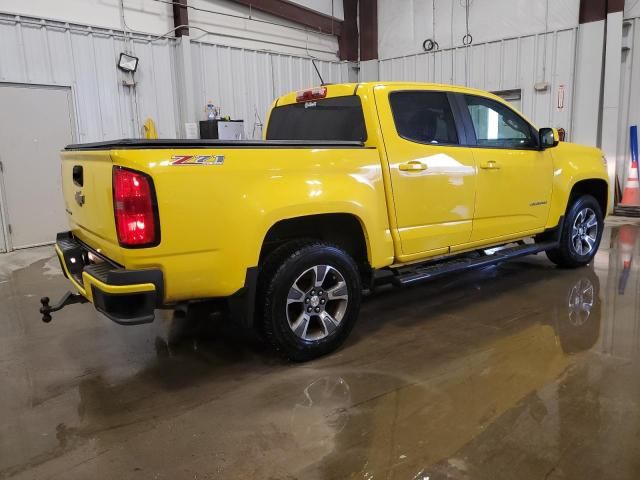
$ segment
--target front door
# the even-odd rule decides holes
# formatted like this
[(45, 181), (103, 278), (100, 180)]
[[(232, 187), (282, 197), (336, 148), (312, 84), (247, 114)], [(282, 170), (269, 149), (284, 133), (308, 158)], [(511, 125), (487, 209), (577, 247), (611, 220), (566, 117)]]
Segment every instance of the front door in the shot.
[(460, 136), (447, 93), (424, 88), (420, 89), (413, 85), (407, 90), (390, 89), (386, 87), (376, 87), (376, 98), (387, 156), (389, 162), (397, 228), (400, 239), (402, 254), (399, 259), (406, 261), (434, 254), (446, 253), (450, 245), (469, 241), (472, 230), (476, 183), (476, 170), (472, 150), (460, 146)]
[(551, 155), (546, 151), (538, 149), (537, 132), (527, 121), (505, 104), (485, 97), (469, 95), (464, 95), (464, 108), (468, 111), (476, 138), (473, 153), (478, 169), (476, 206), (471, 241), (475, 242), (543, 229), (546, 225), (552, 188), (553, 166)]

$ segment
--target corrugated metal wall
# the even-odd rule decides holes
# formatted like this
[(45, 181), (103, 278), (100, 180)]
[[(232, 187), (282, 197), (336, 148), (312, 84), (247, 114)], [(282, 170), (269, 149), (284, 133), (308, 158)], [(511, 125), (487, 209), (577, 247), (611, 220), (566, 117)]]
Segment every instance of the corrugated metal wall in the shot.
[(630, 162), (630, 137), (629, 126), (634, 125), (640, 126), (640, 18), (624, 19), (623, 30), (623, 41), (620, 100), (619, 121), (619, 129), (617, 151), (620, 157), (616, 163), (618, 177), (621, 182), (621, 186), (624, 187), (628, 172), (628, 166)]
[(5, 82), (37, 84), (67, 85), (72, 87), (76, 112), (78, 141), (84, 142), (136, 136), (138, 122), (150, 117), (154, 119), (161, 136), (172, 137), (176, 135), (176, 114), (174, 110), (174, 91), (170, 40), (150, 42), (150, 38), (136, 36), (133, 45), (134, 54), (140, 58), (139, 69), (136, 75), (136, 96), (132, 95), (131, 88), (122, 85), (122, 75), (116, 68), (118, 56), (125, 48), (125, 42), (121, 32), (51, 21), (5, 15), (0, 16), (0, 81)]
[[(132, 89), (122, 84), (124, 77), (116, 68), (118, 56), (126, 48), (123, 32), (118, 31), (40, 19), (0, 14), (0, 82), (60, 85), (72, 86), (77, 124), (77, 141), (84, 142), (140, 136), (140, 129), (147, 117), (154, 120), (160, 137), (173, 138), (180, 136), (182, 121), (180, 107), (183, 96), (179, 89), (176, 42), (172, 39), (155, 39), (151, 36), (131, 35), (134, 54), (140, 58), (136, 79), (135, 96)], [(196, 42), (192, 42), (191, 48), (196, 119), (203, 119), (205, 103), (209, 100), (222, 107), (224, 114), (236, 119), (244, 119), (247, 137), (260, 137), (259, 123), (263, 122), (272, 100), (278, 95), (319, 83), (309, 58)], [(349, 64), (340, 62), (318, 61), (318, 66), (326, 82), (347, 82), (349, 73)]]
[[(192, 57), (195, 111), (203, 118), (205, 105), (209, 100), (221, 107), (223, 115), (229, 115), (235, 119), (244, 119), (247, 138), (259, 138), (261, 134), (260, 123), (265, 122), (265, 117), (272, 102), (276, 97), (288, 92), (319, 84), (320, 82), (309, 58), (223, 46), (193, 41), (191, 47)], [(316, 61), (325, 82), (336, 83), (349, 81), (349, 64), (342, 62)]]
[[(523, 113), (539, 126), (564, 127), (571, 135), (571, 105), (576, 38), (576, 28), (491, 42), (395, 58), (379, 60), (379, 80), (398, 80), (432, 82), (464, 85), (491, 91), (521, 89)], [(561, 111), (557, 107), (557, 98), (560, 85), (564, 85), (564, 106)], [(544, 80), (551, 84), (548, 90), (541, 92), (534, 91), (534, 84)]]

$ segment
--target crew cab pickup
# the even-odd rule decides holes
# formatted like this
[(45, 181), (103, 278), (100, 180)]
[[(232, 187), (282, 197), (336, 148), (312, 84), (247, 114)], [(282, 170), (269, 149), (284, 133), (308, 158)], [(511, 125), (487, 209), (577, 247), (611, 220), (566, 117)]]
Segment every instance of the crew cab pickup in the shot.
[(591, 261), (599, 245), (608, 204), (607, 164), (601, 150), (559, 141), (556, 129), (538, 128), (502, 99), (487, 92), (454, 86), (415, 83), (377, 82), (371, 83), (327, 85), (284, 95), (273, 103), (263, 141), (129, 140), (70, 145), (62, 152), (63, 191), (71, 231), (59, 233), (55, 247), (65, 274), (75, 289), (53, 306), (44, 297), (41, 312), (47, 322), (52, 312), (72, 303), (91, 302), (100, 313), (120, 324), (151, 323), (156, 309), (228, 308), (228, 318), (259, 331), (282, 355), (301, 362), (332, 351), (346, 339), (358, 316), (362, 293), (386, 282), (403, 286), (545, 250), (549, 259), (562, 267), (578, 267)]

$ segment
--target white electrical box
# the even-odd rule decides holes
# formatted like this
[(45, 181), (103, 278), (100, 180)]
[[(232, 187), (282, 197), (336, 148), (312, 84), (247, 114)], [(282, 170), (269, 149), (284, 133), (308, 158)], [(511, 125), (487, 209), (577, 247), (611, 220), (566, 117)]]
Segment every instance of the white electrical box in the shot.
[(218, 123), (218, 138), (224, 140), (241, 140), (245, 138), (244, 127), (244, 122), (241, 120), (230, 121), (226, 121), (220, 120)]

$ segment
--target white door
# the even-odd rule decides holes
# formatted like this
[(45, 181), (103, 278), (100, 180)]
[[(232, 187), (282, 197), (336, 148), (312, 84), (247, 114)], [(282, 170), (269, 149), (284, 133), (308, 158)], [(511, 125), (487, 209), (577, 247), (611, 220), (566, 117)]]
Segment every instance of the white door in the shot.
[(73, 123), (71, 92), (70, 88), (0, 84), (0, 153), (2, 186), (2, 212), (8, 250), (46, 244), (55, 241), (56, 233), (67, 229), (67, 224), (62, 194), (59, 151), (72, 141)]

